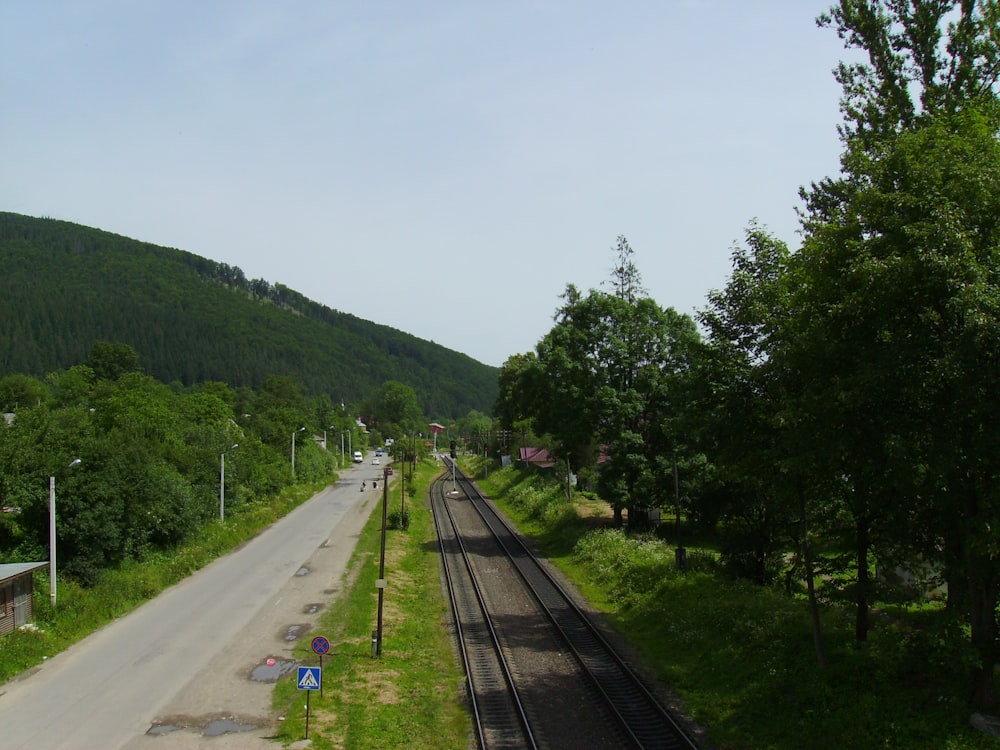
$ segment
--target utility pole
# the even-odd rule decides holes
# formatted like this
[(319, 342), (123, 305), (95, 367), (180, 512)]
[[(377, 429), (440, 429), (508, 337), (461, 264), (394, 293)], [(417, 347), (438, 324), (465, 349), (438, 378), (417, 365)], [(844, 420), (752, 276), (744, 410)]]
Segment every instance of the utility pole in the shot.
[[(50, 559), (49, 563), (50, 583), (50, 600), (53, 607), (57, 605), (57, 583), (56, 566), (57, 562), (56, 547), (56, 508), (55, 475), (51, 475), (49, 479), (49, 527)], [(75, 458), (66, 468), (71, 468), (81, 463), (81, 459)]]
[(673, 457), (673, 465), (675, 492), (675, 503), (677, 548), (675, 551), (675, 560), (677, 568), (681, 570), (686, 570), (686, 551), (682, 544), (681, 529), (681, 516), (678, 467), (675, 453)]
[(379, 577), (376, 583), (378, 590), (378, 603), (375, 656), (381, 657), (382, 653), (383, 618), (383, 611), (384, 591), (386, 586), (385, 573), (385, 556), (387, 524), (388, 480), (388, 472), (383, 469), (383, 492), (382, 515), (381, 542)]

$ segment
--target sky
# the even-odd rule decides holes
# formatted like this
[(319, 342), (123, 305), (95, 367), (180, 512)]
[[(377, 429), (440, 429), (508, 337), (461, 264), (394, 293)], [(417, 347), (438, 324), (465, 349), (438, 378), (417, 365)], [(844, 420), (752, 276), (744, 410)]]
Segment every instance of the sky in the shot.
[(627, 238), (646, 291), (662, 306), (693, 314), (706, 306), (708, 291), (726, 286), (732, 250), (754, 219), (795, 249), (799, 187), (839, 173), (839, 88), (831, 71), (847, 54), (834, 31), (815, 26), (830, 0), (363, 0), (0, 0), (0, 210), (71, 221), (240, 267), (247, 277), (285, 285), (322, 304), (432, 341), (492, 366), (532, 349), (550, 329), (567, 283), (584, 291), (607, 287), (619, 235)]

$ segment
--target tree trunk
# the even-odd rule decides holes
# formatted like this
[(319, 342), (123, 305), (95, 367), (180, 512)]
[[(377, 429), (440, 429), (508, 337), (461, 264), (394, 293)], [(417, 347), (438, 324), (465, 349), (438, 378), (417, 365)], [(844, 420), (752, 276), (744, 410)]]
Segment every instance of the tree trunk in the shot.
[(565, 484), (566, 498), (568, 503), (572, 503), (573, 497), (571, 482), (572, 473), (569, 460), (567, 458), (566, 465), (566, 471)]
[(997, 661), (997, 628), (996, 609), (998, 600), (997, 577), (994, 573), (993, 562), (988, 556), (975, 550), (975, 538), (973, 530), (981, 517), (980, 498), (976, 489), (969, 485), (965, 491), (965, 528), (964, 549), (965, 571), (970, 582), (969, 618), (971, 643), (979, 657), (979, 663), (973, 673), (972, 704), (975, 708), (991, 711), (997, 707), (997, 701), (994, 683), (994, 671)]
[(963, 535), (960, 529), (955, 528), (946, 522), (943, 534), (944, 550), (943, 577), (947, 585), (946, 608), (964, 618), (968, 615), (970, 607), (969, 598), (971, 587), (963, 562), (963, 550), (964, 546)]
[(815, 590), (813, 565), (808, 537), (808, 524), (804, 489), (800, 486), (799, 490), (800, 504), (801, 545), (804, 563), (809, 605), (812, 625), (814, 645), (818, 666), (823, 670), (826, 666), (826, 659), (823, 641), (819, 611)]
[(971, 640), (979, 655), (980, 662), (973, 674), (973, 684), (972, 705), (979, 709), (991, 711), (997, 708), (997, 700), (994, 682), (994, 671), (997, 660), (997, 633), (996, 610), (998, 598), (996, 585), (992, 582), (988, 584), (974, 583), (971, 588), (971, 610), (970, 614)]
[(856, 518), (856, 549), (857, 583), (855, 599), (856, 612), (855, 619), (855, 639), (857, 643), (866, 642), (870, 625), (869, 614), (870, 578), (868, 566), (868, 559), (870, 543), (869, 531), (867, 518), (860, 514)]
[(754, 572), (756, 584), (763, 586), (769, 583), (767, 567), (768, 555), (772, 545), (771, 516), (768, 503), (765, 499), (757, 517), (757, 531), (754, 542)]

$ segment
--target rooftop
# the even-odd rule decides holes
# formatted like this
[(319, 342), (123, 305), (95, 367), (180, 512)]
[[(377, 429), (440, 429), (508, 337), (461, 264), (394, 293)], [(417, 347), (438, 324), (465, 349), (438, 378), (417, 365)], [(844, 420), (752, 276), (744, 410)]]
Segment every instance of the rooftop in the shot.
[(24, 563), (12, 563), (0, 564), (0, 584), (6, 581), (32, 571), (42, 568), (48, 567), (49, 562), (28, 562)]

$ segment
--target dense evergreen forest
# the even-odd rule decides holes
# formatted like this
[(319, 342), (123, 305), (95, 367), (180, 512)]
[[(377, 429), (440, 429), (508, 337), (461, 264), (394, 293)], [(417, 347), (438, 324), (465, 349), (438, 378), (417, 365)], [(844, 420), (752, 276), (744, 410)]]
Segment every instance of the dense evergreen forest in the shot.
[(497, 370), (467, 356), (397, 330), (325, 307), (282, 285), (245, 277), (240, 269), (176, 249), (161, 247), (73, 223), (0, 212), (0, 363), (0, 376), (18, 373), (37, 377), (82, 363), (96, 341), (126, 343), (138, 352), (143, 370), (162, 382), (179, 382), (184, 387), (210, 380), (258, 390), (271, 374), (295, 376), (311, 395), (326, 394), (335, 402), (357, 403), (369, 397), (386, 381), (398, 381), (414, 388), (423, 412), (436, 418), (456, 418), (474, 410), (488, 412), (495, 398)]

